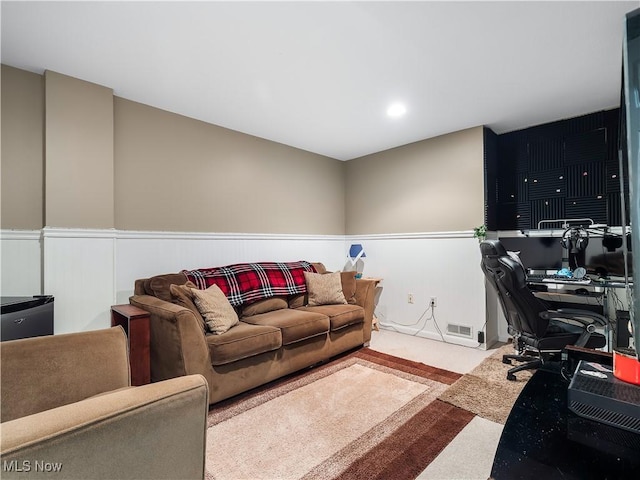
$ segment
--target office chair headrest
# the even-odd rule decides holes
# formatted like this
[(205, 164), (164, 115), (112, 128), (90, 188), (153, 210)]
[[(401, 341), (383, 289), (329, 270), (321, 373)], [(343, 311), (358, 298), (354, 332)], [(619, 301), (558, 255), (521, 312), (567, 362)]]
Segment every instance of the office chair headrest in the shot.
[(481, 253), (483, 256), (494, 257), (499, 257), (508, 256), (508, 255), (506, 250), (499, 240), (495, 240), (486, 240), (482, 241), (480, 245)]

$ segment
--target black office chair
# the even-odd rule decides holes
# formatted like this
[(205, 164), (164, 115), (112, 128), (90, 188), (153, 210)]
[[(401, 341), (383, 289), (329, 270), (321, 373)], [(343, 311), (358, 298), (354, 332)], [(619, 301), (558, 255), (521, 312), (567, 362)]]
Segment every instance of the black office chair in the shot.
[(607, 322), (604, 316), (590, 311), (574, 309), (565, 309), (551, 310), (548, 305), (532, 293), (527, 286), (524, 268), (519, 262), (510, 257), (499, 240), (485, 240), (480, 245), (482, 256), (481, 267), (488, 281), (496, 291), (508, 325), (508, 333), (514, 337), (514, 344), (517, 354), (503, 356), (503, 363), (511, 364), (511, 360), (526, 362), (508, 370), (507, 380), (516, 380), (515, 373), (522, 370), (538, 368), (548, 360), (558, 355), (568, 344), (589, 348), (600, 348), (606, 345), (605, 335), (595, 332), (596, 326), (607, 327)]

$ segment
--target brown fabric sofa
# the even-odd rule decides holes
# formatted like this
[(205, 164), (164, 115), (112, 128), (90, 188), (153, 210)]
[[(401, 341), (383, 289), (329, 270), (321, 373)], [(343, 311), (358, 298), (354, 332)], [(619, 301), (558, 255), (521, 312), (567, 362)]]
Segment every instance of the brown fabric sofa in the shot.
[[(187, 283), (187, 277), (182, 273), (160, 275), (150, 278), (136, 280), (134, 293), (129, 303), (150, 312), (151, 346), (151, 378), (153, 382), (179, 376), (198, 373), (205, 377), (209, 386), (209, 403), (215, 403), (283, 376), (326, 360), (345, 351), (368, 344), (370, 340), (374, 303), (375, 281), (363, 279), (355, 280), (353, 272), (341, 274), (345, 298), (351, 299), (349, 304), (308, 306), (304, 293), (285, 298), (279, 297), (237, 307), (240, 323), (221, 335), (207, 334), (203, 319), (189, 299), (176, 294), (175, 286)], [(322, 264), (313, 264), (319, 274), (327, 272)]]
[(1, 478), (113, 479), (203, 479), (204, 473), (208, 396), (207, 383), (201, 375), (195, 375), (138, 387), (131, 387), (127, 342), (124, 330), (120, 327), (108, 329), (3, 342), (0, 347), (1, 391)]

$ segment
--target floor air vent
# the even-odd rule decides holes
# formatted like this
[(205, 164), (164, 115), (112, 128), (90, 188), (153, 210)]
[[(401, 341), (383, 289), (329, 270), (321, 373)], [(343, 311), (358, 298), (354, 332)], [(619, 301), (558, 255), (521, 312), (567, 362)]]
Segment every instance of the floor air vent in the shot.
[(465, 325), (447, 324), (447, 333), (451, 335), (463, 337), (468, 338), (472, 338), (472, 327)]

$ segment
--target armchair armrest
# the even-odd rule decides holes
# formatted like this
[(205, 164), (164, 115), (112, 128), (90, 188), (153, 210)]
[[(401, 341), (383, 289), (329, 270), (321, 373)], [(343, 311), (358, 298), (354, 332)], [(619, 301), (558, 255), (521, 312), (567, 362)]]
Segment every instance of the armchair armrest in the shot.
[(194, 375), (143, 386), (127, 388), (2, 423), (1, 438), (1, 461), (4, 466), (2, 478), (48, 478), (47, 473), (37, 471), (45, 462), (57, 470), (59, 478), (71, 479), (144, 478), (203, 478), (208, 406), (208, 386), (203, 376)]

